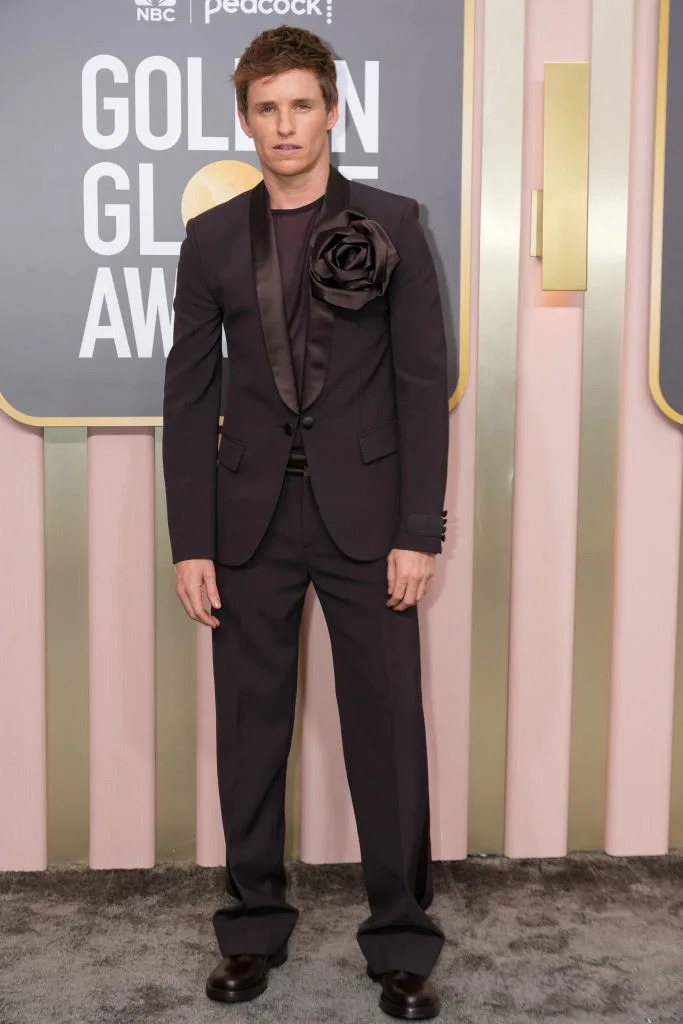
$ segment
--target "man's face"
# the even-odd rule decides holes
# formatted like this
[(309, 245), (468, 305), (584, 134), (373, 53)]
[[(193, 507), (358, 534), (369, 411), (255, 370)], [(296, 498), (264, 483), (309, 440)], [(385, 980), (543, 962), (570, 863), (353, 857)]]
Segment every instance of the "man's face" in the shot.
[(256, 80), (249, 85), (247, 119), (239, 112), (240, 123), (246, 134), (253, 139), (262, 169), (266, 168), (275, 175), (289, 177), (307, 172), (319, 163), (328, 148), (327, 132), (335, 125), (339, 114), (336, 105), (327, 113), (321, 88), (314, 73), (307, 70), (293, 69), (274, 76)]

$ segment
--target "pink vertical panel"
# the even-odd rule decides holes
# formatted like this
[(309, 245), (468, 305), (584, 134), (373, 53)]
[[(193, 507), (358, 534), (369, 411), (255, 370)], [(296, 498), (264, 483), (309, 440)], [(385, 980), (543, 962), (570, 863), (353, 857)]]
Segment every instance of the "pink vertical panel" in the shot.
[(581, 357), (583, 326), (583, 294), (542, 292), (540, 261), (529, 257), (531, 189), (542, 188), (543, 152), (543, 62), (577, 62), (590, 60), (591, 1), (579, 0), (569, 3), (527, 0), (526, 33), (522, 218), (520, 257), (513, 522), (505, 853), (514, 857), (563, 856), (566, 852), (570, 746), (574, 599), (581, 394)]
[[(483, 0), (475, 0), (474, 81), (471, 172), (465, 164), (471, 188), (470, 213), (470, 290), (462, 299), (468, 303), (470, 369), (467, 390), (451, 415), (448, 480), (446, 502), (450, 527), (428, 597), (420, 605), (420, 619), (423, 687), (429, 761), (433, 859), (456, 859), (466, 857), (469, 747), (469, 693), (471, 641), (476, 415), (476, 326), (478, 322), (478, 278), (481, 178), (483, 66)], [(301, 830), (301, 859), (313, 863), (358, 861), (360, 857), (356, 828), (346, 779), (334, 690), (333, 666), (326, 624), (318, 602), (309, 591), (302, 630), (305, 643), (301, 759), (302, 773)]]
[(649, 394), (647, 377), (655, 95), (657, 60), (658, 2), (643, 0), (636, 5), (634, 80), (632, 104), (626, 297), (620, 405), (613, 662), (607, 800), (606, 851), (615, 855), (662, 854), (668, 850), (679, 555), (683, 445), (680, 429), (657, 409)]
[(225, 864), (225, 844), (218, 791), (215, 704), (212, 652), (212, 639), (210, 627), (198, 623), (196, 630), (196, 739), (197, 745), (196, 782), (196, 862), (203, 866), (219, 866)]
[(154, 428), (101, 428), (88, 432), (89, 585), (90, 746), (90, 863), (93, 868), (148, 867), (155, 863), (155, 850), (154, 515)]
[(16, 422), (0, 410), (0, 564), (2, 575), (0, 594), (0, 821), (0, 870), (41, 870), (47, 866), (46, 794), (45, 619), (45, 605), (43, 430)]

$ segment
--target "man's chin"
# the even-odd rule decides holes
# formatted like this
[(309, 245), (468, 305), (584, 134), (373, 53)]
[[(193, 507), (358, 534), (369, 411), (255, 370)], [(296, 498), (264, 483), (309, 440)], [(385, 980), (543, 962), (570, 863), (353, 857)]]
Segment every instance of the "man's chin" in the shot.
[(282, 159), (282, 158), (268, 163), (268, 167), (273, 173), (283, 177), (287, 177), (300, 174), (310, 169), (310, 160), (298, 155)]

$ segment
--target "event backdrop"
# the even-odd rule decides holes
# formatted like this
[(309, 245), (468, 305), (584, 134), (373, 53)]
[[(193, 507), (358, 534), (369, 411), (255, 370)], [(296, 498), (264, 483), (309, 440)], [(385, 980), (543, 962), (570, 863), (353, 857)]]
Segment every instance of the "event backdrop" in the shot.
[[(512, 857), (561, 857), (568, 851), (604, 849), (617, 856), (660, 854), (683, 843), (683, 431), (653, 401), (647, 380), (659, 0), (466, 0), (463, 109), (463, 198), (471, 185), (471, 210), (463, 203), (463, 246), (471, 242), (469, 295), (460, 304), (470, 319), (472, 344), (467, 388), (451, 414), (447, 504), (452, 527), (430, 593), (420, 609), (434, 857), (441, 860), (501, 851)], [(160, 426), (32, 426), (0, 411), (0, 827), (0, 870), (40, 870), (52, 863), (81, 861), (95, 868), (142, 867), (170, 857), (217, 865), (225, 855), (216, 782), (211, 636), (185, 615), (174, 593), (163, 494)], [(303, 618), (297, 713), (287, 783), (287, 852), (311, 864), (359, 859), (359, 849), (342, 756), (329, 635), (313, 588), (309, 589)], [(539, 261), (529, 256), (532, 190), (543, 187), (543, 86), (545, 61), (591, 61), (588, 292), (544, 293)], [(0, 3), (0, 36), (21, 50), (16, 6)], [(15, 77), (5, 83), (5, 100), (22, 103)], [(327, 32), (334, 43), (339, 1)], [(0, 71), (16, 75), (16, 61), (6, 61)], [(15, 174), (15, 154), (0, 169)], [(107, 50), (116, 53), (119, 38), (108, 37)], [(426, 142), (421, 174), (432, 159)], [(20, 83), (34, 71), (26, 59)], [(436, 7), (414, 0), (423, 13)]]
[[(164, 359), (172, 342), (172, 303), (179, 250), (187, 218), (253, 185), (260, 176), (252, 141), (241, 132), (229, 77), (243, 49), (257, 33), (284, 21), (314, 31), (333, 46), (337, 60), (341, 118), (331, 133), (332, 160), (345, 175), (418, 198), (441, 276), (449, 334), (449, 376), (452, 404), (458, 384), (463, 60), (463, 0), (431, 0), (427, 7), (412, 0), (138, 0), (65, 0), (27, 4), (3, 3), (0, 56), (6, 81), (20, 83), (0, 113), (5, 181), (0, 201), (4, 230), (0, 269), (8, 301), (0, 312), (3, 347), (0, 389), (4, 411), (24, 422), (45, 425), (161, 423)], [(224, 337), (224, 391), (229, 377), (229, 354)]]

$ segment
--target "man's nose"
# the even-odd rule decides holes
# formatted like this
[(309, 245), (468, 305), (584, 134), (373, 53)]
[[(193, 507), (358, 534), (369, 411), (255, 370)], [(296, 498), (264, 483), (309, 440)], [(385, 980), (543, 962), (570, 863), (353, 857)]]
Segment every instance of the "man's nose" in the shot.
[(282, 135), (290, 135), (294, 130), (293, 120), (289, 113), (284, 113), (279, 115), (278, 126), (278, 132)]

